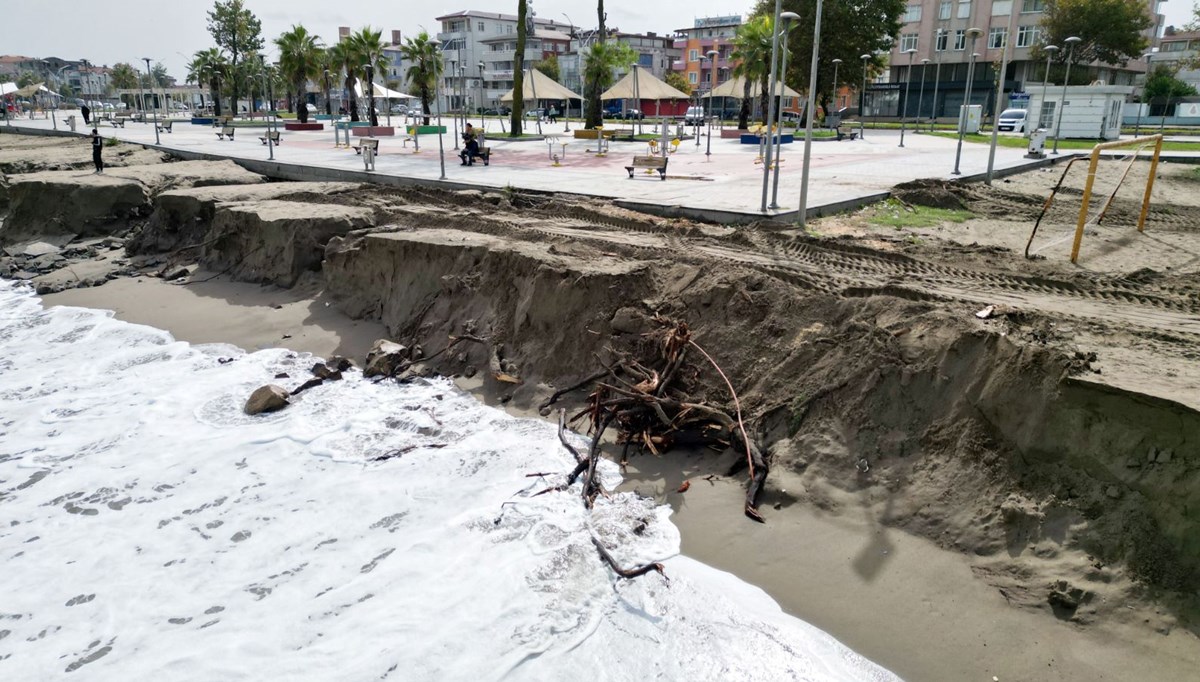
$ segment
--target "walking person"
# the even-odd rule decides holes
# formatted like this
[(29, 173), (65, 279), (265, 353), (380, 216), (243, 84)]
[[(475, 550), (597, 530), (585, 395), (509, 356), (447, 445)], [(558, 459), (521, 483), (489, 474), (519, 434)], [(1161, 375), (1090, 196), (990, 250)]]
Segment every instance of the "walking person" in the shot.
[(555, 105), (551, 105), (548, 115), (550, 124), (556, 124), (557, 122), (558, 113), (557, 109)]
[(87, 104), (83, 104), (81, 107), (81, 114), (84, 121), (85, 125), (90, 125), (90, 119), (91, 111)]
[(103, 173), (102, 149), (103, 145), (103, 141), (96, 128), (93, 128), (91, 136), (92, 154), (93, 162), (96, 169), (93, 173), (98, 174)]

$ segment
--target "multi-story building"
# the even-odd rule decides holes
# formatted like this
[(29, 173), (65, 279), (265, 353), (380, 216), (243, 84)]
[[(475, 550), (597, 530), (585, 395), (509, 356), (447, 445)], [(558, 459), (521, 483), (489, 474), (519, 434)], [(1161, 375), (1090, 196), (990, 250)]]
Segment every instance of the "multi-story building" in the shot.
[[(983, 104), (985, 114), (990, 114), (994, 103), (996, 76), (1006, 44), (1011, 45), (1008, 68), (1004, 76), (1004, 92), (1025, 92), (1031, 86), (1040, 84), (1045, 76), (1045, 61), (1033, 59), (1034, 50), (1042, 41), (1040, 24), (1046, 7), (1046, 0), (909, 0), (900, 33), (889, 56), (891, 66), (887, 76), (868, 86), (865, 101), (866, 115), (899, 116), (904, 109), (904, 89), (908, 87), (910, 101), (906, 111), (909, 117), (954, 117), (964, 101), (971, 50), (967, 29), (978, 28), (983, 32), (975, 41), (974, 53), (978, 54), (973, 80), (971, 104)], [(1131, 85), (1145, 72), (1145, 61), (1135, 59), (1124, 65), (1094, 64), (1082, 66), (1093, 80), (1099, 80), (1111, 85)], [(1158, 0), (1145, 0), (1149, 14), (1158, 19), (1146, 35), (1153, 42), (1163, 19), (1157, 13)]]
[(1148, 57), (1150, 69), (1162, 64), (1174, 70), (1176, 78), (1200, 89), (1200, 69), (1196, 69), (1197, 59), (1200, 55), (1200, 31), (1179, 31), (1173, 26), (1167, 26), (1159, 43), (1159, 50)]
[[(680, 59), (674, 62), (673, 70), (682, 73), (695, 92), (707, 92), (714, 80), (712, 76), (715, 68), (715, 84), (720, 85), (730, 78), (734, 66), (729, 58), (732, 41), (743, 22), (740, 15), (696, 18), (692, 27), (677, 30), (674, 46), (680, 53)], [(715, 63), (706, 57), (707, 53), (715, 48), (719, 53)]]
[[(500, 96), (512, 89), (516, 51), (517, 15), (467, 10), (437, 17), (442, 29), (437, 35), (445, 60), (440, 99), (443, 110), (455, 110), (462, 106), (473, 109), (479, 106), (489, 107), (497, 105)], [(571, 43), (570, 25), (533, 16), (531, 20), (532, 30), (527, 33), (524, 60), (527, 69), (551, 54), (562, 55), (568, 51)], [(474, 104), (482, 96), (483, 103)]]
[[(607, 41), (622, 43), (632, 48), (637, 55), (636, 62), (640, 68), (662, 80), (672, 69), (681, 56), (681, 50), (675, 46), (675, 39), (652, 32), (641, 34), (621, 32), (617, 29), (608, 32)], [(584, 56), (589, 48), (596, 42), (596, 30), (576, 31), (573, 37), (569, 51), (559, 57), (560, 77), (562, 84), (573, 91), (582, 93)], [(620, 68), (615, 75), (619, 77), (628, 72), (629, 68)]]

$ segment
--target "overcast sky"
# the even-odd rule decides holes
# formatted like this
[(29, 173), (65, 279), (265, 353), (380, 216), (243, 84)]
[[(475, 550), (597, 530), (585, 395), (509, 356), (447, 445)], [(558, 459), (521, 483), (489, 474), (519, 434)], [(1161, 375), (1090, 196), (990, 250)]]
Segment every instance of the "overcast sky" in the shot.
[[(18, 54), (35, 57), (86, 58), (97, 64), (136, 63), (145, 56), (164, 63), (172, 75), (182, 79), (189, 56), (196, 51), (213, 45), (206, 28), (206, 13), (211, 7), (211, 0), (0, 0), (0, 54)], [(465, 9), (515, 13), (516, 0), (465, 0), (461, 2), (405, 0), (375, 1), (347, 0), (246, 0), (246, 5), (260, 18), (267, 42), (297, 22), (329, 41), (336, 39), (338, 26), (360, 27), (367, 24), (384, 31), (385, 41), (393, 28), (412, 34), (424, 28), (434, 34), (438, 29), (435, 16)], [(608, 25), (629, 32), (655, 31), (661, 34), (691, 25), (694, 17), (746, 13), (754, 0), (607, 0)], [(541, 17), (564, 21), (563, 12), (577, 25), (595, 27), (595, 0), (531, 0), (534, 11)], [(1162, 5), (1168, 24), (1183, 25), (1192, 17), (1192, 0), (1170, 0)]]

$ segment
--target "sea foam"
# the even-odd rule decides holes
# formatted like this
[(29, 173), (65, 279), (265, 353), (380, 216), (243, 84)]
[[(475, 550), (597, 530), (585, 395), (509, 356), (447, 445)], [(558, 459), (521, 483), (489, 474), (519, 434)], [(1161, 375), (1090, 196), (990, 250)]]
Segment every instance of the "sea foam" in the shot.
[[(357, 372), (301, 394), (282, 412), (251, 417), (241, 411), (246, 396), (262, 383), (300, 384), (315, 358), (280, 349), (247, 354), (233, 346), (183, 344), (161, 330), (116, 321), (108, 312), (61, 307), (45, 310), (28, 289), (0, 281), (0, 678), (11, 680), (87, 679), (92, 680), (562, 680), (582, 675), (607, 680), (892, 680), (896, 678), (805, 622), (787, 616), (760, 590), (679, 554), (679, 538), (667, 508), (628, 493), (601, 500), (590, 514), (580, 504), (578, 490), (531, 496), (561, 478), (528, 478), (532, 472), (566, 472), (573, 466), (550, 423), (509, 417), (436, 380), (401, 386), (364, 380)], [(617, 579), (600, 561), (589, 538), (599, 537), (623, 565), (665, 560), (669, 581), (655, 574), (632, 580)], [(620, 481), (616, 468), (605, 462), (601, 473), (610, 487)]]

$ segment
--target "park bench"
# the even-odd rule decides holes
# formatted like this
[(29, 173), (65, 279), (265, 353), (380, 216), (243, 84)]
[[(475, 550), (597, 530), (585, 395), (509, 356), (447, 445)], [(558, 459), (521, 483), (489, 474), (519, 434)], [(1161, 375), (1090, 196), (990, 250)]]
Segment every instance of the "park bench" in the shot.
[(486, 146), (479, 146), (477, 152), (473, 155), (473, 159), (476, 158), (482, 160), (484, 165), (488, 166), (490, 163), (491, 148)]
[(264, 146), (268, 144), (268, 140), (275, 145), (279, 145), (281, 140), (279, 131), (269, 131), (266, 135), (258, 137)]
[(360, 138), (359, 143), (352, 145), (352, 146), (357, 154), (361, 155), (363, 149), (368, 148), (378, 154), (378, 146), (379, 140), (376, 138)]
[(836, 137), (837, 141), (841, 141), (846, 137), (853, 141), (858, 137), (861, 131), (861, 124), (858, 131), (854, 130), (850, 123), (843, 123), (836, 128)]
[(227, 127), (231, 125), (233, 117), (228, 115), (222, 115), (214, 118), (212, 123), (213, 127)]
[(660, 180), (666, 180), (666, 170), (668, 163), (668, 157), (664, 156), (634, 156), (633, 160), (631, 165), (625, 167), (629, 174), (629, 178), (633, 178), (636, 169), (647, 169), (647, 172), (656, 171), (660, 174)]
[(171, 133), (172, 131), (173, 121), (168, 120), (166, 121), (159, 121), (157, 125), (158, 130), (162, 132)]
[(130, 119), (125, 116), (115, 116), (109, 121), (113, 127), (117, 127), (124, 128), (126, 122)]
[(219, 139), (223, 140), (227, 139), (233, 142), (235, 133), (235, 128), (231, 126), (224, 126), (221, 131), (216, 133)]

